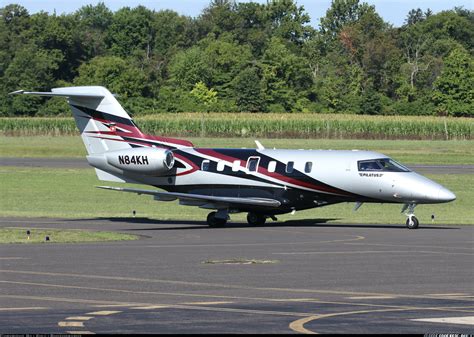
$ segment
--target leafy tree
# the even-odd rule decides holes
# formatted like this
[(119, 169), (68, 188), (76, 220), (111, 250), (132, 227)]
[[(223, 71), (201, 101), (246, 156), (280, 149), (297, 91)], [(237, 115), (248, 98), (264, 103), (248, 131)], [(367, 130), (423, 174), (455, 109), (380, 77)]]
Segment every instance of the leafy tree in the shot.
[(436, 111), (441, 114), (445, 115), (462, 116), (474, 116), (474, 87), (473, 83), (474, 75), (474, 62), (472, 57), (463, 49), (454, 49), (445, 60), (444, 69), (434, 84), (435, 90), (433, 94), (433, 99), (436, 105)]
[(81, 48), (86, 59), (90, 59), (96, 56), (104, 55), (107, 51), (106, 38), (106, 32), (109, 26), (112, 24), (113, 14), (103, 3), (98, 3), (96, 6), (90, 5), (83, 6), (74, 13), (75, 19), (79, 27), (78, 32)]
[(188, 17), (182, 16), (175, 12), (170, 10), (163, 10), (154, 14), (152, 29), (155, 33), (153, 45), (154, 45), (154, 51), (159, 57), (164, 58), (174, 53), (179, 49), (185, 48), (191, 46), (195, 39), (195, 32), (192, 31), (193, 27), (193, 21)]
[[(333, 0), (318, 29), (311, 27), (309, 15), (295, 0), (269, 0), (265, 2), (239, 2), (232, 0), (212, 0), (196, 19), (168, 10), (154, 11), (141, 6), (133, 8), (125, 7), (113, 12), (102, 3), (84, 6), (73, 13), (59, 15), (42, 12), (30, 15), (24, 7), (14, 4), (5, 5), (0, 10), (0, 111), (2, 115), (33, 114), (46, 115), (63, 113), (65, 105), (38, 97), (14, 97), (6, 94), (17, 89), (48, 90), (54, 86), (103, 84), (126, 99), (125, 106), (138, 113), (152, 113), (162, 111), (265, 111), (338, 112), (384, 114), (431, 114), (469, 115), (472, 110), (472, 69), (474, 42), (474, 11), (460, 7), (434, 14), (429, 10), (414, 9), (407, 13), (405, 24), (397, 29), (384, 21), (372, 6), (362, 0)], [(198, 98), (205, 89), (216, 94), (217, 102), (206, 105)]]
[(279, 38), (274, 37), (271, 40), (262, 58), (260, 66), (262, 70), (262, 86), (266, 104), (278, 104), (284, 107), (285, 111), (293, 111), (294, 105), (299, 96), (304, 95), (306, 90), (310, 88), (312, 84), (312, 79), (309, 67), (305, 58), (294, 55)]
[(234, 33), (234, 39), (240, 43), (238, 44), (246, 44), (251, 47), (254, 56), (261, 56), (263, 52), (271, 34), (270, 23), (267, 13), (267, 9), (266, 5), (253, 2), (238, 2), (235, 7), (236, 13), (236, 19)]
[(122, 8), (114, 13), (112, 20), (107, 32), (110, 48), (114, 55), (125, 58), (132, 54), (139, 53), (145, 55), (145, 58), (150, 58), (156, 33), (153, 26), (153, 12), (142, 5), (132, 9), (128, 7)]
[(419, 8), (410, 10), (405, 21), (405, 24), (409, 26), (414, 25), (420, 22), (425, 20), (426, 17), (422, 10)]
[(434, 40), (451, 39), (459, 43), (467, 50), (474, 50), (474, 19), (472, 13), (470, 18), (457, 14), (456, 11), (450, 10), (452, 11), (443, 11), (435, 15), (430, 16), (421, 23), (420, 27), (425, 33), (429, 33)]
[(108, 87), (113, 92), (124, 98), (131, 97), (147, 96), (147, 79), (145, 73), (138, 68), (135, 67), (125, 60), (115, 56), (109, 56), (105, 57), (96, 57), (88, 63), (84, 63), (78, 68), (79, 76), (75, 78), (74, 85), (99, 85)]
[(30, 22), (30, 16), (26, 8), (16, 4), (12, 4), (4, 7), (0, 9), (0, 18), (4, 23), (8, 31), (12, 34), (18, 35), (23, 31), (27, 30), (29, 26)]
[(381, 113), (382, 109), (381, 99), (379, 94), (374, 90), (371, 88), (367, 90), (366, 90), (362, 97), (362, 98), (360, 102), (360, 114), (376, 115)]
[(30, 25), (30, 29), (22, 34), (29, 41), (34, 41), (39, 48), (62, 54), (63, 58), (55, 74), (55, 79), (71, 81), (77, 73), (76, 72), (79, 65), (82, 51), (79, 46), (78, 40), (79, 40), (77, 32), (74, 28), (77, 24), (73, 16), (68, 16), (64, 15), (58, 16), (54, 14), (49, 16), (46, 12), (41, 12), (31, 16)]
[(215, 87), (224, 97), (228, 97), (231, 93), (229, 92), (232, 80), (236, 77), (239, 72), (252, 61), (252, 55), (249, 47), (240, 45), (233, 41), (229, 35), (223, 35), (218, 39), (214, 39), (212, 35), (207, 38), (202, 40), (199, 44), (203, 50), (203, 56), (208, 68), (211, 69), (209, 81), (211, 86)]
[(226, 32), (230, 32), (235, 29), (237, 16), (235, 11), (236, 5), (235, 1), (231, 0), (211, 0), (209, 6), (205, 8), (199, 17), (198, 24), (199, 34), (203, 37), (211, 33), (217, 37)]
[(57, 69), (59, 64), (62, 60), (62, 56), (57, 52), (51, 52), (39, 49), (33, 45), (28, 45), (16, 53), (5, 72), (5, 76), (2, 80), (1, 93), (2, 100), (0, 104), (2, 108), (2, 115), (9, 115), (13, 112), (17, 115), (34, 115), (44, 99), (37, 97), (28, 97), (10, 96), (6, 94), (12, 91), (21, 89), (30, 90), (37, 90), (39, 91), (51, 88), (55, 82), (53, 74)]
[(249, 67), (244, 69), (236, 76), (232, 82), (233, 92), (239, 111), (244, 112), (260, 112), (265, 111), (264, 101), (262, 95), (262, 91), (261, 80), (258, 73), (258, 69), (255, 67)]
[(208, 85), (210, 82), (212, 70), (205, 59), (204, 55), (201, 48), (195, 46), (183, 51), (178, 52), (171, 61), (169, 68), (169, 83), (186, 91), (191, 91), (195, 84), (201, 81)]
[(207, 112), (216, 104), (218, 99), (217, 94), (217, 93), (213, 88), (209, 89), (201, 80), (200, 82), (196, 83), (194, 87), (191, 91), (191, 95), (196, 98), (197, 101), (204, 105), (205, 108)]
[(321, 18), (321, 32), (330, 37), (335, 38), (336, 36), (345, 25), (356, 22), (364, 15), (369, 12), (375, 12), (375, 6), (370, 6), (366, 3), (361, 4), (359, 0), (333, 0), (330, 7), (327, 11), (325, 17)]
[(271, 24), (272, 29), (274, 32), (273, 36), (281, 38), (282, 40), (290, 42), (297, 45), (301, 45), (310, 38), (314, 31), (312, 27), (307, 24), (310, 22), (310, 17), (305, 11), (303, 6), (299, 6), (292, 0), (272, 0), (267, 3), (267, 14)]

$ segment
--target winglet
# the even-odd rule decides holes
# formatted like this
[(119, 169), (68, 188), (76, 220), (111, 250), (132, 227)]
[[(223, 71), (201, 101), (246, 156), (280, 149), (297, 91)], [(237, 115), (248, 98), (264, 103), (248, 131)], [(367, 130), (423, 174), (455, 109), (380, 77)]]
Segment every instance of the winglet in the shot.
[(18, 91), (10, 92), (9, 95), (14, 95), (23, 94), (24, 92), (24, 90), (16, 90)]
[(109, 190), (123, 191), (123, 188), (118, 187), (104, 186), (94, 186), (97, 188)]
[(266, 148), (257, 140), (255, 140), (255, 142), (257, 146), (257, 147), (259, 150), (263, 150)]

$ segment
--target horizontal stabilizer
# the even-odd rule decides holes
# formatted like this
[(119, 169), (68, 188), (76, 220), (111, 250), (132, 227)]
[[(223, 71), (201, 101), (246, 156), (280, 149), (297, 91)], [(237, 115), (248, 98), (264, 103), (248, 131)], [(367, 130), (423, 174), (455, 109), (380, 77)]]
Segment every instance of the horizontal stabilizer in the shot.
[[(10, 93), (10, 95), (19, 95), (23, 94), (28, 95), (34, 95), (52, 97), (58, 96), (59, 97), (70, 97), (75, 98), (73, 97), (82, 98), (102, 98), (106, 97), (102, 94), (89, 92), (83, 92), (76, 90), (77, 91), (69, 90), (65, 90), (61, 91), (53, 89), (57, 92), (37, 92), (21, 90), (15, 91)], [(62, 89), (68, 89), (66, 88), (59, 88)]]
[(156, 200), (169, 201), (178, 199), (181, 201), (195, 201), (198, 203), (193, 206), (199, 206), (199, 200), (204, 205), (211, 203), (222, 205), (243, 205), (254, 206), (269, 207), (273, 208), (282, 205), (279, 201), (274, 199), (258, 198), (250, 198), (228, 197), (213, 196), (194, 194), (170, 192), (164, 192), (151, 190), (137, 189), (102, 186), (96, 186), (99, 188), (118, 191), (152, 195), (154, 196)]

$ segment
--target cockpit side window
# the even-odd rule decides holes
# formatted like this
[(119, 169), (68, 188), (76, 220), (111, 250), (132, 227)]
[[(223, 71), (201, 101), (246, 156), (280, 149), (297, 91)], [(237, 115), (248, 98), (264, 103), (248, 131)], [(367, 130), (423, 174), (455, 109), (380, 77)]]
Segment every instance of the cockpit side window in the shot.
[(404, 166), (389, 158), (380, 158), (382, 159), (377, 159), (358, 161), (358, 171), (374, 171), (395, 172), (410, 172), (410, 170)]

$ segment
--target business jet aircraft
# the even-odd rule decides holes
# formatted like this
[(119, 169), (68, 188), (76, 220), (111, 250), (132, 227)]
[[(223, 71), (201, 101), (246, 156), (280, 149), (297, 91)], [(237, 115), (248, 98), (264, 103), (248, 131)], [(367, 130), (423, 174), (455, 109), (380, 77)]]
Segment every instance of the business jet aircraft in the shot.
[(295, 150), (266, 149), (257, 141), (257, 149), (196, 148), (190, 141), (165, 137), (147, 135), (142, 132), (112, 94), (106, 88), (97, 86), (56, 88), (49, 92), (27, 92), (22, 90), (11, 93), (47, 96), (61, 96), (67, 98), (88, 153), (87, 162), (95, 168), (99, 180), (150, 185), (167, 191), (99, 186), (104, 189), (150, 195), (159, 201), (172, 201), (178, 199), (180, 204), (214, 210), (206, 217), (209, 227), (220, 227), (225, 225), (231, 213), (246, 212), (249, 225), (263, 225), (268, 217), (276, 220), (275, 215), (345, 202), (355, 202), (355, 211), (364, 203), (403, 203), (402, 213), (406, 211), (406, 226), (410, 229), (418, 228), (419, 222), (414, 213), (416, 204), (429, 204), (449, 202), (456, 198), (452, 192), (440, 185), (412, 171), (383, 154), (369, 151)]

